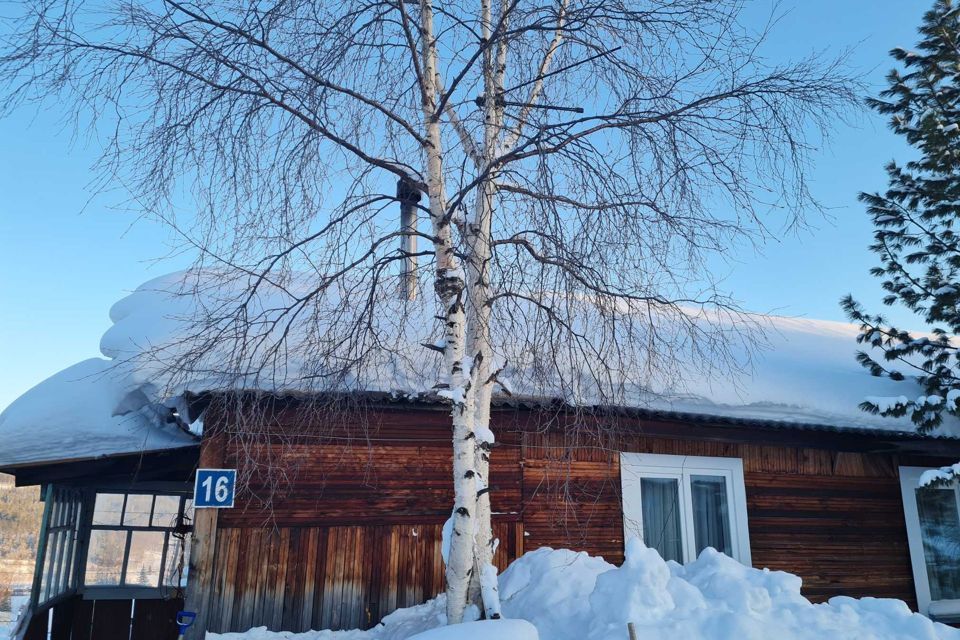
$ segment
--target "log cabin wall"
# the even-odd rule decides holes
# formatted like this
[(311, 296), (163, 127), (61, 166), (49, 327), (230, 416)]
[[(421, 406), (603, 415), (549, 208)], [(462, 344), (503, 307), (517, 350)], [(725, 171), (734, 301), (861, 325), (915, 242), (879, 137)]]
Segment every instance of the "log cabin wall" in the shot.
[[(293, 411), (277, 411), (255, 439), (234, 433), (229, 419), (207, 419), (208, 431), (227, 437), (223, 466), (239, 468), (250, 483), (240, 491), (236, 508), (221, 511), (217, 525), (209, 630), (225, 633), (262, 625), (274, 630), (370, 627), (394, 609), (420, 603), (443, 591), (440, 531), (452, 505), (451, 470), (448, 418), (443, 410), (400, 407), (364, 413), (361, 430), (306, 428)], [(914, 605), (914, 591), (897, 470), (899, 464), (940, 464), (940, 459), (908, 457), (894, 453), (868, 453), (879, 444), (867, 438), (837, 439), (821, 433), (782, 434), (757, 428), (716, 431), (685, 424), (629, 420), (611, 430), (599, 424), (572, 429), (576, 419), (519, 409), (495, 413), (498, 438), (490, 477), (496, 533), (501, 541), (496, 560), (500, 570), (525, 551), (545, 546), (581, 549), (616, 563), (622, 562), (623, 537), (618, 451), (742, 458), (753, 564), (802, 576), (805, 595), (816, 601), (836, 595), (896, 597)], [(828, 444), (816, 447), (800, 445), (820, 439)]]

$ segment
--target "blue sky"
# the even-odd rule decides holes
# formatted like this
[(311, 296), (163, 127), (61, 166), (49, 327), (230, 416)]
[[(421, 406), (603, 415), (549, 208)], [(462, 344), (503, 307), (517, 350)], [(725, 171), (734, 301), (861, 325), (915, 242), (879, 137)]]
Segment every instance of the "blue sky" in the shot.
[[(109, 305), (144, 281), (183, 266), (185, 257), (157, 260), (170, 253), (169, 234), (161, 227), (137, 220), (133, 212), (117, 209), (116, 194), (92, 198), (88, 187), (96, 176), (91, 167), (97, 156), (97, 144), (75, 139), (72, 127), (60, 120), (62, 115), (53, 108), (41, 113), (22, 108), (0, 123), (0, 409), (43, 378), (81, 359), (97, 356), (100, 336), (109, 325)], [(832, 209), (832, 221), (811, 216), (812, 230), (784, 236), (768, 244), (762, 255), (745, 252), (729, 270), (724, 284), (750, 310), (826, 319), (843, 320), (837, 301), (843, 293), (853, 292), (875, 309), (881, 293), (877, 282), (866, 271), (876, 262), (867, 250), (872, 229), (856, 197), (859, 191), (884, 189), (884, 163), (907, 152), (902, 142), (886, 130), (884, 121), (866, 113), (853, 127), (839, 123), (829, 148), (818, 151), (814, 158), (813, 194)], [(894, 46), (913, 46), (921, 16), (931, 3), (899, 0), (805, 0), (784, 2), (780, 7), (786, 12), (765, 52), (774, 59), (797, 57), (816, 51), (854, 49), (851, 62), (876, 92), (891, 64), (886, 52)], [(769, 11), (769, 2), (754, 2), (758, 14)]]

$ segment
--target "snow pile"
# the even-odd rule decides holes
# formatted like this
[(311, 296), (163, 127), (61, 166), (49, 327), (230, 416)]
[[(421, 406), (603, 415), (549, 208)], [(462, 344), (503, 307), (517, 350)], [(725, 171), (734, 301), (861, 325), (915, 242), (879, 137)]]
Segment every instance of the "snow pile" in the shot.
[(456, 632), (453, 637), (449, 628), (442, 627), (429, 630), (411, 637), (410, 640), (449, 640), (454, 637), (458, 640), (538, 640), (538, 633), (536, 627), (523, 620), (504, 620), (479, 621), (463, 623), (456, 626)]
[[(960, 640), (960, 631), (914, 613), (900, 600), (836, 597), (823, 604), (812, 604), (800, 594), (801, 579), (788, 573), (749, 568), (712, 549), (706, 549), (696, 561), (686, 566), (663, 561), (655, 550), (646, 548), (638, 539), (628, 543), (626, 564), (619, 568), (583, 553), (543, 548), (527, 554), (512, 564), (499, 580), (505, 617), (532, 623), (541, 640), (627, 640), (627, 622), (635, 623), (638, 637), (647, 640), (851, 640)], [(209, 640), (404, 640), (411, 637), (420, 640), (532, 640), (537, 637), (525, 625), (507, 626), (492, 622), (443, 627), (443, 596), (423, 605), (395, 612), (371, 631), (272, 633), (260, 628), (241, 634), (207, 635)]]
[[(923, 389), (910, 378), (902, 382), (873, 376), (855, 361), (856, 352), (869, 347), (856, 344), (857, 326), (841, 322), (770, 316), (763, 319), (768, 347), (753, 354), (751, 370), (717, 378), (692, 377), (686, 381), (685, 389), (662, 389), (645, 406), (670, 411), (787, 423), (803, 423), (855, 429), (860, 428), (915, 432), (915, 427), (908, 416), (892, 418), (869, 414), (859, 409), (859, 404), (870, 395), (876, 401), (884, 397), (917, 396)], [(960, 426), (949, 416), (945, 416), (945, 424), (933, 431), (934, 435), (960, 436)]]
[[(303, 389), (307, 380), (324, 380), (325, 373), (304, 360), (301, 353), (329, 349), (331, 361), (352, 361), (358, 356), (353, 350), (369, 353), (349, 378), (339, 378), (333, 386), (344, 389), (427, 391), (437, 380), (436, 373), (423, 364), (423, 341), (431, 334), (433, 309), (422, 309), (427, 317), (411, 319), (410, 314), (378, 310), (369, 321), (373, 331), (366, 344), (346, 345), (342, 326), (355, 320), (321, 312), (338, 307), (332, 299), (350, 299), (350, 290), (329, 291), (325, 299), (316, 302), (318, 322), (326, 322), (326, 326), (313, 326), (310, 335), (293, 335), (280, 349), (278, 337), (291, 327), (282, 323), (271, 325), (285, 306), (309, 293), (309, 287), (291, 288), (262, 283), (260, 292), (249, 299), (243, 309), (253, 328), (245, 335), (237, 335), (234, 320), (244, 290), (239, 283), (209, 278), (191, 282), (189, 274), (175, 273), (149, 281), (113, 305), (109, 312), (113, 324), (101, 338), (100, 349), (106, 359), (94, 358), (73, 365), (33, 387), (0, 413), (0, 467), (169, 449), (196, 444), (203, 418), (188, 415), (184, 393), (245, 388), (274, 391)], [(259, 370), (237, 371), (236, 362), (244, 360), (261, 365)], [(329, 336), (327, 345), (308, 340), (317, 336)], [(211, 320), (202, 328), (195, 323), (200, 316)], [(184, 295), (196, 285), (199, 295)], [(210, 349), (198, 349), (209, 337)], [(313, 310), (305, 308), (301, 312), (308, 317)], [(246, 343), (258, 345), (244, 351)], [(410, 327), (422, 330), (411, 334)]]
[[(99, 347), (106, 358), (81, 362), (33, 388), (0, 415), (0, 438), (15, 445), (0, 451), (0, 467), (40, 461), (169, 448), (191, 444), (190, 436), (169, 426), (170, 410), (176, 408), (183, 427), (197, 420), (187, 415), (181, 399), (184, 393), (236, 389), (268, 391), (378, 391), (410, 396), (437, 392), (441, 354), (423, 345), (435, 345), (442, 336), (434, 298), (426, 295), (410, 303), (387, 291), (370, 297), (366, 283), (340, 282), (320, 291), (315, 277), (291, 276), (281, 283), (203, 272), (170, 274), (144, 284), (109, 310), (113, 325), (103, 336)], [(692, 315), (639, 321), (625, 335), (611, 333), (610, 317), (590, 301), (566, 300), (575, 309), (576, 330), (591, 336), (602, 352), (589, 356), (554, 343), (553, 333), (542, 329), (542, 312), (536, 305), (519, 303), (496, 310), (494, 343), (501, 387), (516, 395), (563, 399), (576, 404), (620, 404), (641, 408), (777, 422), (915, 431), (909, 418), (891, 419), (864, 413), (857, 408), (864, 397), (917, 396), (920, 390), (914, 383), (872, 377), (855, 361), (857, 328), (844, 323), (756, 316), (746, 324), (762, 328), (768, 347), (753, 354), (734, 319)], [(713, 366), (719, 349), (736, 370)], [(941, 435), (960, 434), (955, 420), (936, 431)], [(66, 444), (58, 451), (39, 445), (51, 439)], [(728, 345), (716, 339), (720, 333), (731, 339)], [(647, 344), (660, 345), (648, 353)]]
[(626, 622), (635, 623), (639, 637), (650, 640), (701, 639), (788, 640), (857, 639), (861, 640), (960, 639), (960, 632), (911, 612), (905, 603), (895, 600), (837, 597), (824, 604), (812, 604), (800, 594), (801, 579), (793, 574), (749, 568), (714, 550), (706, 549), (696, 561), (686, 566), (663, 561), (656, 552), (635, 539), (628, 542), (625, 565), (618, 568), (582, 553), (541, 549), (522, 557), (502, 575), (501, 589), (506, 615), (526, 618), (539, 629), (541, 640), (599, 640), (626, 639)]
[(301, 276), (284, 283), (259, 282), (254, 278), (225, 278), (216, 273), (179, 272), (151, 280), (110, 307), (111, 326), (101, 338), (100, 350), (155, 397), (172, 397), (187, 390), (195, 392), (231, 389), (272, 391), (351, 390), (423, 392), (435, 385), (438, 360), (421, 344), (436, 339), (438, 323), (433, 303), (409, 303), (395, 295), (366, 300), (362, 284), (353, 289), (345, 282), (337, 282), (321, 292), (316, 290), (316, 278)]
[[(372, 631), (351, 630), (347, 631), (314, 631), (303, 633), (281, 632), (271, 632), (262, 627), (252, 629), (244, 633), (206, 634), (207, 640), (281, 640), (285, 639), (308, 640), (435, 640), (539, 640), (536, 627), (524, 620), (508, 619), (465, 622), (454, 627), (439, 626), (434, 610), (437, 604), (436, 600), (422, 606), (398, 611), (385, 619), (385, 624)], [(443, 614), (439, 614), (439, 620), (444, 620)], [(412, 618), (405, 621), (404, 616)]]

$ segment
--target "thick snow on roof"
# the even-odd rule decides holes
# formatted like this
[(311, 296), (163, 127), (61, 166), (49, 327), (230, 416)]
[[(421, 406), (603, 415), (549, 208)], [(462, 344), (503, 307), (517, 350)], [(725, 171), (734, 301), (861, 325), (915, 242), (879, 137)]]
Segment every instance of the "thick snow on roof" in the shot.
[[(245, 308), (253, 333), (241, 336), (232, 321), (240, 282), (200, 280), (200, 296), (179, 295), (187, 277), (182, 272), (149, 281), (110, 309), (113, 325), (103, 336), (100, 347), (107, 359), (84, 360), (37, 385), (0, 414), (0, 466), (171, 448), (195, 443), (195, 439), (166, 420), (184, 393), (243, 388), (270, 391), (309, 391), (323, 389), (380, 391), (416, 394), (430, 391), (437, 382), (439, 355), (421, 345), (436, 342), (439, 332), (432, 301), (394, 311), (389, 300), (379, 301), (367, 318), (367, 334), (353, 341), (342, 340), (342, 330), (356, 321), (352, 303), (346, 313), (341, 302), (356, 294), (341, 287), (304, 310), (302, 316), (313, 318), (308, 325), (291, 325), (281, 348), (271, 351), (289, 325), (268, 323), (303, 292), (290, 287), (265, 287)], [(857, 406), (868, 396), (919, 396), (917, 384), (872, 377), (855, 361), (857, 328), (841, 322), (754, 316), (765, 335), (765, 347), (749, 353), (739, 341), (731, 348), (732, 357), (745, 366), (722, 374), (697, 365), (698, 350), (685, 347), (683, 339), (670, 343), (681, 346), (671, 353), (672, 370), (685, 372), (681, 380), (664, 374), (645, 377), (643, 371), (620, 373), (622, 403), (634, 407), (786, 423), (818, 424), (831, 427), (915, 431), (908, 418), (890, 419), (863, 413)], [(501, 381), (514, 394), (561, 398), (580, 404), (596, 403), (589, 381), (571, 395), (571, 383), (578, 384), (578, 367), (597, 366), (572, 358), (557, 371), (545, 373), (536, 353), (551, 345), (540, 342), (531, 350), (528, 336), (522, 345), (507, 345)], [(349, 374), (327, 381), (333, 362), (357, 362)], [(220, 318), (199, 331), (194, 321), (199, 311), (205, 318)], [(936, 435), (960, 435), (955, 421), (940, 428)], [(305, 357), (320, 352), (327, 354), (319, 361)], [(252, 374), (242, 362), (258, 363)], [(197, 352), (197, 343), (210, 347)], [(655, 332), (670, 333), (660, 325)]]
[[(690, 381), (690, 394), (663, 394), (650, 400), (652, 407), (665, 410), (792, 423), (806, 423), (837, 427), (916, 431), (909, 418), (886, 418), (861, 411), (857, 406), (867, 397), (920, 396), (923, 390), (911, 379), (901, 382), (871, 376), (855, 359), (856, 352), (866, 347), (856, 343), (857, 326), (841, 322), (768, 316), (765, 323), (768, 346), (755, 352), (751, 369), (733, 375), (711, 380)], [(946, 416), (945, 423), (934, 435), (960, 435), (957, 425)]]
[(141, 395), (137, 389), (115, 371), (114, 363), (106, 359), (92, 358), (78, 363), (46, 379), (15, 400), (0, 416), (0, 466), (36, 463), (44, 461), (93, 458), (107, 455), (160, 450), (195, 444), (196, 440), (174, 425), (165, 426), (163, 412), (148, 402), (136, 401)]

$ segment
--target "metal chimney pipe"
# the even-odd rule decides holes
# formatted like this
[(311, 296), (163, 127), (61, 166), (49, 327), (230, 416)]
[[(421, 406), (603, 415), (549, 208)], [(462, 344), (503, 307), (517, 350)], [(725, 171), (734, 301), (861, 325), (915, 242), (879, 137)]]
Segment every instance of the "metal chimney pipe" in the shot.
[(397, 189), (396, 196), (400, 203), (400, 227), (402, 235), (401, 244), (401, 249), (406, 255), (401, 281), (401, 295), (410, 300), (414, 300), (417, 295), (417, 238), (415, 234), (417, 230), (417, 213), (416, 204), (421, 200), (421, 193), (409, 179), (401, 178), (397, 183)]

